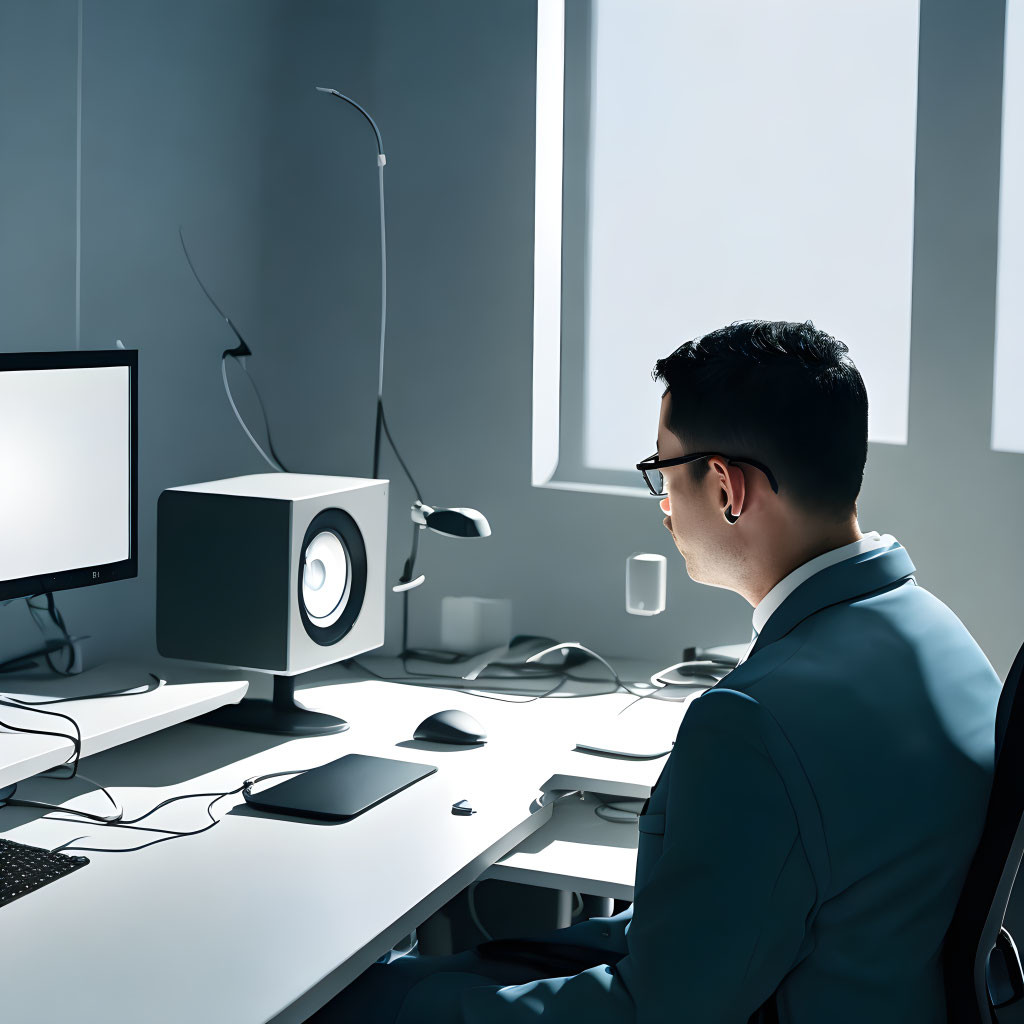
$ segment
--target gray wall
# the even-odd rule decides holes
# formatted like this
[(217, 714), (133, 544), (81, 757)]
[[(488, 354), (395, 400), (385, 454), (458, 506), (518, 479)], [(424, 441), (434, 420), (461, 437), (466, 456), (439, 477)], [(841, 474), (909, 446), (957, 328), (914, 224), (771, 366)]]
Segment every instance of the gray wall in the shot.
[[(137, 579), (57, 595), (72, 632), (91, 635), (84, 652), (87, 667), (110, 657), (154, 653), (155, 517), (157, 495), (168, 486), (266, 469), (235, 422), (220, 385), (220, 352), (236, 342), (191, 278), (177, 239), (179, 224), (206, 284), (249, 340), (255, 354), (249, 369), (264, 385), (273, 423), (292, 413), (287, 392), (265, 387), (273, 362), (262, 355), (280, 346), (284, 357), (298, 339), (266, 329), (263, 316), (317, 300), (332, 317), (327, 291), (302, 295), (300, 277), (277, 286), (265, 304), (264, 283), (275, 278), (273, 228), (288, 212), (274, 184), (282, 124), (292, 116), (278, 99), (296, 86), (279, 48), (279, 37), (311, 17), (341, 16), (343, 6), (305, 4), (293, 19), (287, 3), (244, 0), (84, 0), (81, 11), (81, 151), (78, 147), (79, 5), (76, 0), (1, 0), (0, 13), (0, 351), (76, 347), (76, 207), (81, 215), (81, 348), (112, 347), (116, 338), (140, 352), (140, 559)], [(25, 651), (39, 641), (29, 615), (20, 601), (0, 609), (0, 658)], [(352, 65), (347, 32), (336, 29), (331, 58), (338, 69)], [(243, 378), (235, 384), (236, 400), (253, 423), (254, 401)], [(81, 204), (75, 207), (80, 165)]]
[[(364, 102), (381, 125), (388, 160), (389, 320), (386, 396), (395, 436), (429, 502), (478, 506), (489, 516), (495, 535), (479, 543), (424, 535), (420, 564), (429, 581), (411, 597), (413, 642), (436, 643), (440, 600), (445, 593), (512, 597), (515, 629), (584, 641), (607, 653), (673, 659), (684, 644), (741, 641), (749, 635), (749, 607), (737, 596), (691, 583), (651, 501), (530, 488), (535, 5), (525, 0), (385, 0), (352, 2), (84, 0), (82, 66), (81, 342), (102, 348), (118, 337), (141, 352), (140, 577), (59, 598), (73, 630), (94, 635), (91, 659), (153, 650), (155, 498), (165, 486), (265, 469), (235, 423), (219, 386), (219, 355), (233, 340), (189, 277), (175, 237), (180, 223), (207, 284), (248, 338), (282, 458), (296, 471), (369, 474), (372, 439), (378, 293), (375, 165), (372, 132), (353, 110), (312, 90), (330, 84)], [(919, 568), (918, 579), (959, 613), (1003, 675), (1020, 641), (1024, 555), (1013, 514), (1024, 493), (1021, 458), (989, 451), (1003, 5), (927, 0), (923, 4), (909, 446), (872, 445), (860, 508), (861, 527), (895, 533)], [(76, 0), (2, 0), (0, 15), (0, 348), (74, 347), (77, 13)], [(668, 612), (649, 620), (625, 614), (622, 563), (637, 548), (665, 552), (671, 564)], [(396, 578), (406, 553), (410, 491), (389, 454), (383, 468), (394, 480), (389, 575)], [(19, 604), (0, 614), (0, 656), (27, 645), (33, 627)], [(398, 643), (398, 600), (389, 599), (389, 648)]]
[[(534, 10), (529, 2), (409, 4), (388, 0), (375, 5), (375, 109), (386, 136), (391, 233), (389, 408), (401, 444), (430, 501), (477, 504), (493, 520), (493, 539), (463, 546), (430, 536), (423, 543), (423, 564), (430, 582), (414, 598), (413, 639), (434, 640), (441, 594), (468, 593), (512, 596), (517, 629), (582, 640), (606, 651), (670, 657), (684, 644), (743, 640), (749, 636), (749, 607), (737, 596), (690, 582), (653, 503), (631, 498), (529, 489), (531, 380)], [(923, 0), (909, 445), (872, 445), (860, 508), (861, 528), (894, 533), (912, 553), (920, 581), (958, 612), (1003, 676), (1022, 639), (1024, 552), (1014, 514), (1024, 495), (1022, 457), (990, 451), (1003, 4)], [(623, 610), (623, 561), (635, 549), (662, 551), (671, 558), (669, 611), (650, 620), (630, 616)]]

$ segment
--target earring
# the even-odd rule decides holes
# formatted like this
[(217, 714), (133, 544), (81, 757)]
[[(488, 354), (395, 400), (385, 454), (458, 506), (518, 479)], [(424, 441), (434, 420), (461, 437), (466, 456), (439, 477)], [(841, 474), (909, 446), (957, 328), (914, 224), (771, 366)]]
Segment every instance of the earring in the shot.
[(739, 519), (739, 515), (732, 515), (731, 509), (731, 505), (724, 510), (724, 515), (726, 520), (730, 525), (734, 525)]

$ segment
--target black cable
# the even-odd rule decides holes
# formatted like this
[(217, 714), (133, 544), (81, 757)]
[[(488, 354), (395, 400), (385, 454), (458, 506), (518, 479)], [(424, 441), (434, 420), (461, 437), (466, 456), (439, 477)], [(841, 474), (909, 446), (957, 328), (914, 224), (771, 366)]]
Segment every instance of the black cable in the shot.
[(383, 155), (382, 140), (381, 134), (375, 121), (361, 105), (349, 97), (331, 88), (316, 87), (317, 91), (325, 92), (338, 98), (348, 103), (358, 111), (366, 120), (370, 125), (375, 135), (379, 155)]
[[(104, 824), (111, 824), (121, 820), (123, 812), (106, 787), (79, 772), (83, 739), (80, 725), (74, 718), (61, 712), (45, 710), (41, 705), (61, 703), (77, 700), (97, 699), (148, 692), (160, 686), (161, 682), (155, 674), (149, 673), (157, 685), (141, 692), (135, 687), (125, 690), (110, 691), (81, 697), (66, 697), (35, 701), (29, 701), (8, 695), (0, 697), (0, 706), (26, 710), (31, 712), (60, 718), (70, 723), (74, 730), (74, 735), (46, 730), (39, 730), (0, 721), (0, 726), (12, 732), (51, 736), (66, 739), (74, 745), (72, 755), (61, 765), (37, 774), (41, 777), (64, 781), (80, 776), (95, 784), (117, 810), (116, 816), (101, 816), (88, 812), (49, 803), (12, 797), (7, 798), (1, 806), (5, 805), (47, 810), (55, 810), (75, 815)], [(52, 774), (63, 767), (70, 767), (68, 774)]]
[(179, 226), (179, 239), (189, 268), (205, 296), (216, 311), (226, 323), (239, 341), (239, 345), (222, 353), (222, 360), (232, 356), (247, 377), (254, 391), (262, 416), (269, 450), (273, 459), (284, 473), (289, 471), (277, 454), (272, 439), (268, 416), (261, 396), (255, 381), (242, 360), (253, 353), (238, 329), (231, 320), (221, 309), (201, 279), (194, 265), (185, 243), (181, 226)]
[[(184, 794), (166, 799), (144, 814), (136, 818), (104, 823), (109, 827), (160, 833), (162, 837), (134, 847), (117, 849), (81, 847), (71, 845), (86, 837), (77, 837), (55, 848), (51, 852), (60, 852), (64, 851), (116, 853), (133, 852), (173, 839), (200, 834), (213, 828), (222, 819), (215, 818), (211, 810), (219, 800), (246, 790), (252, 786), (271, 778), (300, 774), (311, 769), (301, 769), (275, 772), (245, 780), (242, 784), (231, 790), (215, 793)], [(213, 797), (205, 810), (211, 823), (195, 830), (169, 830), (143, 826), (136, 824), (164, 807), (181, 800), (202, 798)], [(51, 818), (47, 816), (49, 820), (68, 820), (57, 818)]]
[(75, 731), (75, 736), (46, 730), (38, 730), (23, 726), (16, 726), (0, 721), (0, 726), (14, 732), (44, 735), (48, 735), (69, 740), (73, 745), (73, 763), (71, 773), (63, 778), (69, 779), (76, 776), (81, 755), (82, 739), (80, 726), (71, 716), (58, 712), (45, 710), (41, 708), (28, 708), (8, 698), (0, 698), (0, 705), (20, 710), (28, 710), (34, 713), (47, 715), (61, 718), (71, 723)]
[[(162, 681), (153, 673), (148, 673), (155, 683), (140, 683), (121, 689), (77, 696), (67, 696), (36, 701), (32, 701), (7, 695), (8, 700), (16, 701), (19, 705), (29, 708), (34, 708), (47, 705), (109, 698), (120, 696), (129, 696), (140, 695), (151, 692), (161, 687)], [(143, 690), (139, 688), (143, 686), (147, 688)]]
[(234, 357), (249, 380), (260, 408), (264, 424), (268, 447), (273, 458), (278, 464), (284, 472), (290, 472), (279, 457), (275, 449), (272, 439), (268, 416), (261, 396), (254, 379), (240, 357)]
[(380, 432), (381, 428), (412, 487), (418, 500), (423, 503), (422, 495), (404, 460), (399, 452), (391, 434), (384, 411), (383, 399), (378, 397), (378, 425), (375, 436), (374, 461), (374, 478), (378, 477), (380, 440)]
[[(568, 680), (600, 683), (606, 680), (575, 676), (564, 670), (582, 662), (573, 662), (571, 654), (566, 656), (566, 663), (558, 668), (557, 673), (551, 673), (549, 666), (536, 665), (539, 671), (531, 672), (532, 664), (511, 665), (507, 662), (494, 662), (486, 666), (479, 674), (477, 678), (491, 679), (496, 678), (514, 679), (519, 678), (542, 678), (557, 674), (563, 677), (563, 682)], [(585, 649), (581, 646), (568, 648), (583, 654), (583, 661), (592, 660), (601, 661), (611, 671), (616, 689), (621, 689), (640, 700), (651, 695), (638, 693), (622, 681), (616, 670), (593, 652)], [(406, 644), (408, 619), (406, 602), (403, 606), (403, 639), (402, 650), (399, 656), (404, 671), (409, 675), (408, 661), (410, 657), (415, 657), (415, 652), (408, 649)], [(455, 681), (452, 676), (442, 673), (431, 673), (421, 669), (419, 674), (427, 678), (440, 678)], [(497, 675), (492, 674), (489, 670), (496, 666), (516, 670)], [(434, 662), (451, 664), (455, 661), (443, 662), (436, 658), (431, 658)], [(546, 647), (557, 647), (557, 641), (551, 641)], [(522, 639), (535, 639), (548, 640), (540, 637), (523, 637)], [(516, 701), (516, 703), (527, 703), (531, 701)], [(403, 599), (409, 592), (403, 591)]]
[[(418, 675), (408, 673), (402, 677), (380, 675), (366, 666), (356, 658), (349, 658), (342, 664), (349, 665), (354, 665), (361, 671), (378, 680), (397, 683), (404, 685), (413, 685), (419, 683), (428, 683), (436, 679), (446, 679), (450, 685), (466, 681), (447, 675), (432, 673), (422, 673)], [(472, 689), (476, 690), (468, 695), (509, 703), (524, 704), (549, 696), (561, 688), (571, 678), (563, 674), (558, 683), (544, 693), (532, 696), (522, 700), (513, 699), (479, 691), (476, 687)], [(469, 688), (460, 687), (468, 692)]]
[(228, 316), (223, 312), (206, 287), (199, 275), (193, 263), (184, 241), (182, 228), (179, 224), (179, 237), (185, 257), (192, 274), (210, 303), (236, 336), (240, 344), (235, 350), (244, 349), (239, 355), (247, 355), (251, 353), (243, 337)]
[[(52, 592), (48, 592), (43, 595), (31, 595), (25, 599), (30, 615), (40, 632), (45, 638), (46, 632), (36, 613), (45, 611), (49, 614), (51, 621), (61, 630), (63, 642), (60, 646), (69, 648), (71, 652), (66, 669), (58, 668), (51, 659), (52, 651), (48, 650), (44, 652), (46, 663), (54, 674), (65, 676), (73, 674), (70, 670), (73, 666), (75, 657), (74, 641), (67, 629), (63, 617), (56, 605), (56, 601)], [(48, 602), (45, 610), (32, 604), (32, 599), (39, 596), (44, 596)]]

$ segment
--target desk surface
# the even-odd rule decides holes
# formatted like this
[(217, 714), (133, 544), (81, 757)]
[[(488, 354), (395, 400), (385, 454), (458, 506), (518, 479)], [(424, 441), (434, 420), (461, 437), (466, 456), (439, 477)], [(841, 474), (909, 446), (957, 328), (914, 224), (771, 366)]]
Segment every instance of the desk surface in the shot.
[[(208, 673), (198, 669), (178, 668), (159, 676), (168, 682), (152, 692), (45, 706), (44, 710), (70, 714), (80, 726), (84, 757), (178, 724), (229, 703), (239, 702), (245, 694), (248, 684), (244, 679), (230, 678), (230, 672)], [(130, 662), (108, 662), (91, 670), (65, 678), (45, 678), (29, 673), (0, 675), (0, 697), (12, 696), (31, 701), (91, 694), (153, 683), (146, 665)], [(63, 763), (74, 753), (70, 739), (13, 732), (0, 726), (0, 789)], [(7, 725), (60, 732), (71, 732), (70, 723), (27, 709), (4, 706), (0, 708), (0, 720)]]
[[(387, 949), (547, 821), (552, 807), (537, 808), (536, 797), (557, 775), (581, 769), (575, 758), (587, 758), (594, 788), (606, 792), (616, 776), (626, 775), (635, 795), (647, 795), (665, 760), (632, 762), (572, 753), (580, 723), (613, 714), (631, 699), (622, 693), (557, 697), (525, 704), (500, 702), (449, 689), (363, 681), (308, 687), (299, 692), (302, 704), (346, 718), (352, 729), (337, 735), (293, 740), (186, 723), (88, 758), (82, 771), (110, 788), (132, 817), (172, 795), (233, 789), (249, 776), (316, 766), (353, 751), (437, 765), (437, 772), (346, 824), (321, 824), (251, 812), (236, 794), (219, 802), (220, 823), (208, 832), (130, 853), (89, 853), (91, 865), (0, 909), (0, 959), (5, 964), (4, 1017), (23, 1024), (69, 1019), (90, 1023), (301, 1021)], [(44, 820), (28, 811), (7, 807), (0, 818), (5, 838), (50, 848), (83, 834), (82, 846), (129, 847), (147, 840), (149, 833)], [(485, 747), (453, 748), (410, 740), (414, 728), (427, 715), (446, 707), (465, 709), (483, 722), (491, 737)], [(31, 780), (23, 795), (89, 809), (105, 808), (103, 797), (83, 783)], [(160, 828), (200, 828), (208, 800), (179, 801), (149, 821)], [(469, 817), (451, 815), (451, 804), (467, 798), (479, 813)]]

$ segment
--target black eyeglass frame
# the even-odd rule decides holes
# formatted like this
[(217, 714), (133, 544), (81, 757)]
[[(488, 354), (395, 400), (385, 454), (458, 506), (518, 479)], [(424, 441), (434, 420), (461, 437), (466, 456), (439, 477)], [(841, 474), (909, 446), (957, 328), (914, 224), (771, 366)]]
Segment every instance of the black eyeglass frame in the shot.
[(738, 463), (752, 466), (764, 473), (774, 493), (778, 493), (779, 489), (777, 481), (770, 469), (765, 465), (751, 458), (731, 456), (718, 452), (700, 452), (681, 457), (659, 460), (657, 452), (638, 463), (635, 468), (640, 471), (652, 495), (658, 497), (666, 496), (666, 491), (657, 491), (648, 475), (648, 470), (661, 470), (665, 468), (682, 465), (711, 457), (721, 457), (729, 464)]

